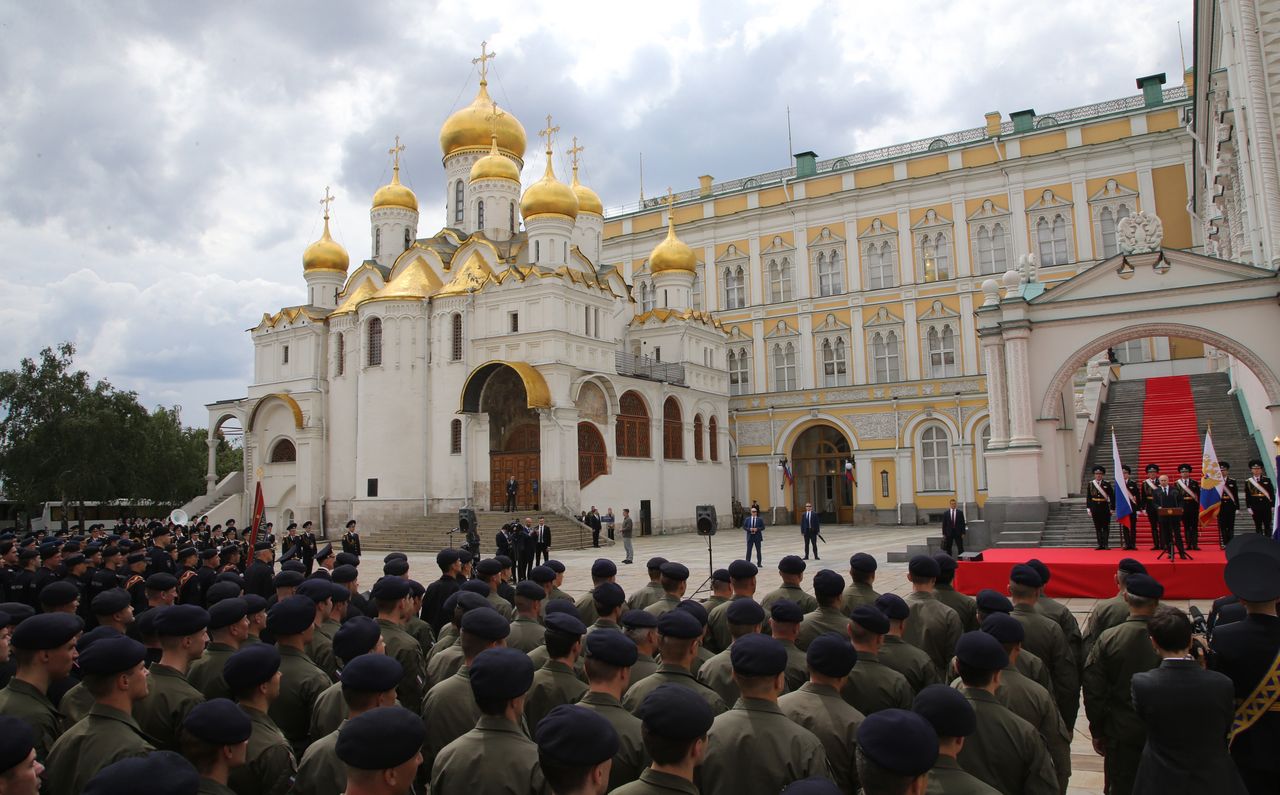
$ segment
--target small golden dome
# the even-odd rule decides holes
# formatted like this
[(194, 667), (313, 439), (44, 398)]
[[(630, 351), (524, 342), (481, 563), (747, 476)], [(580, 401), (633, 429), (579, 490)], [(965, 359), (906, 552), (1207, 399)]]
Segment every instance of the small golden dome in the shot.
[(553, 173), (551, 152), (548, 148), (546, 168), (543, 177), (528, 188), (524, 193), (521, 200), (521, 216), (527, 220), (537, 215), (552, 214), (564, 216), (572, 219), (576, 217), (579, 211), (579, 202), (574, 190), (557, 179)]
[(324, 221), (324, 226), (321, 238), (308, 246), (303, 255), (304, 272), (321, 271), (332, 271), (345, 274), (349, 266), (349, 255), (345, 248), (331, 238), (328, 214), (326, 210)]
[(418, 206), (416, 196), (413, 191), (401, 183), (399, 177), (399, 168), (398, 163), (393, 169), (393, 177), (391, 183), (380, 188), (376, 191), (373, 198), (372, 209), (377, 209), (387, 207), (394, 207), (407, 209), (417, 212)]
[(576, 165), (573, 170), (573, 175), (571, 187), (578, 200), (580, 213), (588, 213), (603, 216), (603, 205), (598, 195), (590, 188), (581, 184), (578, 178), (578, 170)]
[(489, 153), (478, 160), (472, 166), (469, 177), (470, 182), (488, 178), (509, 180), (518, 184), (520, 180), (520, 170), (511, 159), (501, 154), (497, 148), (497, 135), (491, 135), (491, 144)]
[[(489, 117), (495, 113), (496, 106), (487, 91), (487, 80), (481, 79), (479, 92), (472, 103), (451, 115), (442, 126), (439, 138), (442, 152), (446, 158), (458, 151), (469, 148), (482, 148), (487, 146), (491, 139), (491, 121)], [(526, 133), (520, 122), (509, 111), (500, 114), (496, 122), (497, 144), (498, 148), (519, 158), (523, 158), (526, 146)]]
[(676, 236), (674, 224), (674, 212), (673, 207), (668, 210), (669, 219), (667, 235), (665, 239), (652, 249), (650, 254), (649, 263), (651, 272), (655, 274), (664, 272), (683, 271), (690, 273), (696, 273), (696, 257), (692, 249)]

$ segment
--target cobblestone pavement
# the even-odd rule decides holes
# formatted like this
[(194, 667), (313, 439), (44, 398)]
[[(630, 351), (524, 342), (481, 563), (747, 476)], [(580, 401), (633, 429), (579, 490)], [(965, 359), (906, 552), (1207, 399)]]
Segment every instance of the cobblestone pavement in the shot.
[[(565, 590), (576, 597), (591, 587), (589, 572), (591, 563), (600, 556), (619, 562), (618, 582), (628, 594), (648, 582), (644, 562), (656, 555), (683, 562), (691, 569), (690, 591), (702, 584), (710, 574), (707, 539), (692, 534), (634, 537), (636, 565), (623, 565), (621, 540), (612, 545), (604, 538), (600, 549), (552, 549), (552, 556), (566, 565)], [(880, 562), (875, 587), (879, 592), (891, 591), (905, 596), (910, 590), (905, 563), (885, 563), (888, 551), (903, 551), (908, 544), (922, 544), (927, 536), (937, 536), (936, 527), (874, 527), (828, 526), (822, 530), (827, 543), (823, 545), (821, 562), (810, 561), (805, 580), (820, 568), (833, 568), (848, 578), (847, 563), (853, 552), (869, 552)], [(1081, 707), (1072, 744), (1072, 774), (1067, 795), (1100, 795), (1103, 791), (1102, 759), (1093, 752), (1084, 712)], [(783, 555), (804, 553), (797, 525), (767, 528), (763, 545), (763, 564), (757, 592), (766, 594), (780, 583), (775, 566)], [(711, 539), (711, 562), (720, 569), (745, 552), (744, 536), (740, 530), (726, 530)], [(439, 577), (433, 554), (410, 554), (411, 576), (425, 584)], [(382, 551), (377, 548), (376, 534), (365, 538), (369, 561), (361, 583), (362, 590), (370, 586)], [(1076, 616), (1082, 628), (1098, 599), (1073, 598), (1061, 600)], [(483, 537), (483, 554), (493, 554), (493, 530)], [(1193, 602), (1208, 613), (1209, 600), (1198, 600)], [(1191, 602), (1183, 600), (1170, 602), (1185, 610)]]

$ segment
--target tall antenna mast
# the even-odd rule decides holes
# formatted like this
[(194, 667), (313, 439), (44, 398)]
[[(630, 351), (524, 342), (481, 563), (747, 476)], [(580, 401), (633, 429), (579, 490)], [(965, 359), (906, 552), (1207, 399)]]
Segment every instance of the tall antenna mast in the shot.
[(639, 170), (640, 192), (639, 199), (642, 205), (644, 200), (643, 179), (643, 153), (639, 152)]
[(794, 153), (794, 149), (792, 140), (791, 121), (791, 117), (789, 105), (786, 108), (788, 147), (787, 163), (790, 164)]
[(1187, 67), (1186, 68), (1185, 52), (1183, 38), (1181, 31), (1181, 27), (1180, 20), (1177, 20), (1177, 26), (1180, 52), (1183, 74), (1185, 75)]

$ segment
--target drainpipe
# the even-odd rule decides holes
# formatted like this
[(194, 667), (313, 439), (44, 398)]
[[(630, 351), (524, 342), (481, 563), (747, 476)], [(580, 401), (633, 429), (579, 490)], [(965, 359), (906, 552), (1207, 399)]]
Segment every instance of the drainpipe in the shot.
[[(895, 438), (895, 476), (897, 471), (896, 463), (898, 458), (897, 453), (900, 448), (899, 415), (898, 412), (898, 398), (893, 396), (892, 401), (894, 416)], [(895, 500), (896, 522), (899, 527), (902, 523), (901, 504), (901, 494)], [(895, 492), (899, 490), (895, 484)]]

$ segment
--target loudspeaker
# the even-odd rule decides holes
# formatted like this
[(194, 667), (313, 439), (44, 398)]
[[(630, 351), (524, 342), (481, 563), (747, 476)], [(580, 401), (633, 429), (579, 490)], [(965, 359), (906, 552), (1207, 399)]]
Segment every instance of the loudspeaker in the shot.
[(478, 530), (477, 520), (475, 511), (470, 508), (461, 508), (458, 512), (458, 527), (464, 534), (470, 529)]
[(983, 552), (968, 552), (960, 555), (958, 560), (969, 562), (983, 562)]
[(696, 522), (696, 531), (698, 535), (705, 536), (712, 536), (716, 534), (718, 527), (715, 505), (698, 505), (695, 510)]

